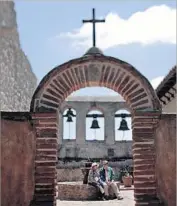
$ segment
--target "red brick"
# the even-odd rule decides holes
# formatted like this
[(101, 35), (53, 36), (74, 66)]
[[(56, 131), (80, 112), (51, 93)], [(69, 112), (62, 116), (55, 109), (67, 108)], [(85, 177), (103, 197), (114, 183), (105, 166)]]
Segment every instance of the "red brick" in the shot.
[(35, 125), (38, 130), (43, 129), (52, 128), (53, 129), (57, 129), (57, 124), (56, 123), (52, 124), (51, 124), (45, 123), (47, 124), (37, 124)]
[(154, 148), (150, 148), (149, 150), (149, 148), (145, 149), (147, 148), (143, 148), (137, 149), (136, 148), (133, 150), (133, 154), (154, 154), (155, 152)]
[(43, 190), (35, 190), (35, 195), (39, 195), (37, 194), (43, 195), (47, 195), (45, 194), (50, 195), (55, 195), (55, 190), (53, 189), (47, 189)]
[(136, 159), (154, 159), (155, 157), (155, 155), (150, 153), (146, 153), (145, 155), (145, 153), (141, 153), (139, 154), (133, 153), (133, 158)]
[(142, 183), (134, 183), (134, 188), (138, 189), (139, 188), (145, 188), (152, 187), (156, 187), (156, 183), (154, 182), (146, 182)]
[(154, 132), (152, 132), (150, 136), (150, 133), (134, 133), (133, 139), (136, 140), (138, 140), (142, 138), (146, 138), (150, 140), (153, 139), (154, 139)]
[(150, 177), (146, 176), (148, 177), (143, 177), (135, 176), (134, 179), (134, 181), (138, 181), (145, 182), (155, 181), (155, 176)]
[(37, 160), (44, 161), (48, 161), (53, 160), (57, 161), (57, 156), (36, 156), (35, 160), (36, 159)]
[(135, 163), (134, 166), (134, 170), (148, 170), (148, 169), (152, 170), (156, 167), (152, 164), (150, 165), (138, 165), (137, 167)]
[(39, 174), (43, 174), (45, 170), (45, 173), (55, 173), (56, 172), (56, 168), (52, 168), (44, 166), (43, 167), (41, 166), (42, 167), (38, 166), (38, 168), (37, 166), (35, 172)]
[(49, 128), (45, 128), (47, 129), (37, 129), (38, 138), (39, 137), (57, 137), (57, 129)]
[(134, 108), (136, 107), (150, 102), (148, 101), (150, 100), (146, 99), (143, 100), (139, 99), (142, 100), (136, 103), (134, 103), (130, 106)]
[(33, 119), (39, 119), (37, 120), (44, 119), (52, 119), (57, 117), (57, 116), (56, 112), (51, 112), (53, 113), (49, 112), (51, 113), (33, 113), (32, 115)]
[(133, 172), (134, 176), (142, 175), (146, 175), (144, 174), (149, 175), (154, 175), (155, 171), (153, 170), (143, 170), (141, 171), (135, 171)]
[(125, 92), (127, 96), (133, 92), (139, 85), (138, 82), (136, 85), (135, 83), (132, 87), (131, 86), (129, 90)]
[(51, 144), (47, 143), (49, 144), (37, 144), (36, 147), (38, 149), (56, 149), (57, 148), (57, 144), (53, 144), (49, 143)]
[(51, 151), (45, 150), (47, 151), (41, 151), (37, 150), (36, 153), (36, 155), (45, 155), (43, 156), (47, 155), (45, 156), (50, 155), (56, 155), (57, 157), (57, 149), (56, 151), (52, 150)]
[(55, 162), (51, 161), (49, 162), (37, 162), (35, 163), (37, 168), (37, 166), (47, 166), (45, 167), (50, 166), (56, 166), (56, 162), (58, 161)]
[(138, 128), (134, 127), (132, 131), (132, 132), (136, 137), (136, 134), (141, 133), (146, 133), (147, 134), (148, 133), (153, 134), (154, 132), (154, 128)]
[(148, 96), (147, 95), (146, 93), (143, 93), (139, 95), (138, 96), (131, 99), (131, 103), (134, 103), (141, 99)]
[(142, 189), (144, 188), (140, 189), (141, 188), (137, 189), (135, 187), (134, 192), (135, 194), (139, 194), (138, 193), (142, 194), (142, 193), (147, 195), (150, 194), (148, 195), (155, 194), (156, 193), (156, 189), (148, 189), (146, 188)]
[(36, 141), (37, 144), (57, 144), (57, 138), (53, 139), (55, 138), (51, 138), (49, 139), (43, 138), (41, 139), (37, 138)]
[(56, 182), (54, 180), (56, 179), (52, 177), (51, 178), (47, 178), (43, 177), (45, 178), (39, 177), (39, 179), (37, 175), (35, 178), (35, 183), (44, 183), (42, 184), (46, 183), (50, 183), (54, 184)]
[(37, 185), (36, 183), (35, 187), (35, 190), (41, 190), (50, 189), (54, 189), (54, 183), (48, 183), (48, 185), (44, 184), (46, 185)]
[(153, 149), (154, 148), (154, 144), (142, 144), (144, 143), (136, 145), (133, 143), (132, 149), (138, 148), (147, 149)]
[(56, 173), (46, 173), (42, 174), (36, 173), (35, 175), (35, 179), (43, 179), (41, 178), (52, 179), (53, 177), (54, 181), (57, 177)]
[(58, 122), (57, 118), (47, 118), (45, 119), (39, 119), (35, 120), (37, 124), (41, 125), (46, 124), (58, 124)]
[(154, 159), (152, 160), (138, 160), (134, 161), (134, 164), (150, 164), (155, 165), (155, 160)]
[(132, 95), (128, 95), (128, 98), (132, 98), (131, 99), (135, 97), (141, 93), (142, 93), (144, 92), (144, 88), (141, 88), (139, 89), (131, 94)]
[(40, 177), (45, 178), (43, 177), (48, 178), (49, 177), (50, 178), (51, 177), (56, 178), (57, 176), (57, 175), (56, 171), (51, 172), (49, 173), (45, 171), (42, 172), (44, 173), (40, 173), (36, 172), (35, 175), (36, 177)]

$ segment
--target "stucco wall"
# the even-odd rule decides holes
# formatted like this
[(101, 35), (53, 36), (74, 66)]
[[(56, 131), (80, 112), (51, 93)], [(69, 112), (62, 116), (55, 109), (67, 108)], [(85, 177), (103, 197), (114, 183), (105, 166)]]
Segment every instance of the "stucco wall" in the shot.
[(113, 145), (106, 145), (104, 141), (103, 142), (99, 141), (88, 141), (83, 144), (77, 144), (76, 141), (69, 140), (65, 140), (65, 142), (64, 140), (61, 146), (60, 144), (60, 149), (58, 155), (60, 159), (68, 158), (72, 159), (85, 159), (90, 158), (94, 159), (117, 158), (132, 158), (132, 141), (122, 142), (115, 142), (115, 144)]
[(35, 138), (32, 129), (28, 121), (19, 121), (5, 120), (1, 119), (1, 202), (3, 206), (29, 206), (29, 203), (32, 198), (34, 190), (34, 172)]
[(175, 98), (174, 98), (169, 102), (167, 104), (167, 105), (163, 106), (162, 110), (163, 108), (163, 112), (170, 113), (177, 113), (176, 106), (177, 108), (177, 99), (175, 94)]
[[(70, 97), (69, 101), (65, 101), (61, 106), (59, 116), (59, 134), (58, 132), (59, 140), (59, 152), (58, 154), (59, 158), (77, 158), (81, 159), (94, 158), (120, 158), (125, 157), (132, 158), (132, 141), (123, 142), (121, 141), (115, 141), (115, 119), (114, 114), (119, 110), (126, 109), (124, 110), (130, 111), (126, 103), (120, 98), (116, 99), (112, 97), (108, 97), (104, 99), (100, 97), (98, 97), (93, 100), (93, 98)], [(104, 141), (90, 141), (86, 140), (86, 116), (88, 112), (92, 110), (99, 109), (104, 115)], [(70, 107), (74, 109), (76, 113), (76, 140), (69, 140), (63, 139), (63, 122), (62, 115), (66, 108)], [(93, 105), (94, 100), (96, 102), (94, 106)]]
[(0, 110), (5, 111), (29, 111), (30, 104), (32, 96), (37, 84), (37, 79), (31, 68), (30, 64), (27, 57), (21, 48), (19, 36), (16, 19), (16, 14), (13, 1), (0, 1), (0, 96), (1, 94), (0, 103)]
[(168, 114), (163, 114), (161, 117), (160, 123), (158, 128), (157, 129), (155, 142), (156, 140), (156, 164), (157, 184), (157, 188), (160, 199), (162, 199), (167, 206), (176, 206), (176, 115)]

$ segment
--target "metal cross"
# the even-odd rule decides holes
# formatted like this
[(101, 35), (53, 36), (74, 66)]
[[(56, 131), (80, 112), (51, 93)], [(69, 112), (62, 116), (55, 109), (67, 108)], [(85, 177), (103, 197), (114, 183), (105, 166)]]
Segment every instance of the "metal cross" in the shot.
[(83, 20), (83, 23), (92, 23), (93, 25), (93, 47), (97, 46), (96, 45), (96, 28), (95, 30), (96, 23), (100, 23), (105, 22), (105, 19), (100, 20), (96, 19), (95, 18), (95, 10), (93, 7), (92, 12), (92, 19), (88, 20)]

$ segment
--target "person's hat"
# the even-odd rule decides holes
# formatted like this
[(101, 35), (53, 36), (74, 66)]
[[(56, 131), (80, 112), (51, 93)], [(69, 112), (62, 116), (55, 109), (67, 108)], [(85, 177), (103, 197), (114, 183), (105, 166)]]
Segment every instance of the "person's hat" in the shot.
[(93, 163), (92, 163), (91, 167), (97, 166), (99, 165), (95, 162)]
[(103, 162), (103, 165), (107, 165), (108, 163), (107, 159), (106, 161), (105, 159)]

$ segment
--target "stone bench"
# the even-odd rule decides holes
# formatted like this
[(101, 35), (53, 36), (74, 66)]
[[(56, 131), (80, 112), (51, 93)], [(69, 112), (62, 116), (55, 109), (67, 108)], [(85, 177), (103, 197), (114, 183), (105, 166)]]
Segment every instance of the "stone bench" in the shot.
[[(98, 197), (97, 190), (93, 186), (85, 184), (82, 184), (82, 182), (59, 182), (58, 185), (57, 194), (58, 192), (57, 196), (59, 200), (81, 200), (79, 201), (88, 200), (96, 200)], [(110, 191), (109, 191), (112, 197), (113, 199), (114, 197), (114, 196), (113, 192), (110, 187)], [(120, 184), (119, 182), (118, 182), (116, 182), (119, 188)]]

